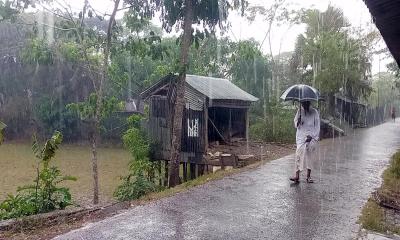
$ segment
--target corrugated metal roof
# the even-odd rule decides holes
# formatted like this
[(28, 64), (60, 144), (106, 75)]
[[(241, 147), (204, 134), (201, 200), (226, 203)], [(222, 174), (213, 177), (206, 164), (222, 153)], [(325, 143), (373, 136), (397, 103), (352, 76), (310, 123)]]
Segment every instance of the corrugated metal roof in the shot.
[(398, 24), (400, 20), (400, 0), (363, 0), (369, 9), (375, 23), (386, 43), (390, 51), (398, 64), (400, 64), (400, 24)]
[(241, 89), (228, 80), (227, 79), (208, 77), (193, 75), (186, 75), (186, 82), (192, 87), (209, 98), (213, 100), (236, 100), (249, 101), (254, 102), (259, 100), (252, 95)]
[(203, 94), (196, 90), (190, 87), (187, 87), (185, 90), (185, 99), (187, 100), (186, 103), (186, 108), (198, 111), (202, 111), (204, 109), (204, 105), (205, 99), (206, 98)]

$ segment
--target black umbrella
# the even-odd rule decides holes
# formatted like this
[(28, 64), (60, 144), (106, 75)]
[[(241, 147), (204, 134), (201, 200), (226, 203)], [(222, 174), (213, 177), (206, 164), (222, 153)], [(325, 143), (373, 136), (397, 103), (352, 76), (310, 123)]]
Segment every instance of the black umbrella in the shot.
[(292, 101), (290, 100), (302, 102), (307, 101), (317, 101), (321, 100), (320, 94), (318, 90), (310, 86), (302, 84), (297, 84), (290, 87), (282, 94), (280, 98), (285, 101)]

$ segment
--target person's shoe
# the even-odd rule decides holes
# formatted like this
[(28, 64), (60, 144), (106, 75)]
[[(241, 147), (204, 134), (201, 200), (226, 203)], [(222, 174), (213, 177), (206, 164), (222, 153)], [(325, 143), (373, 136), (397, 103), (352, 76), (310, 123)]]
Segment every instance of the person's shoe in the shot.
[(314, 181), (311, 177), (307, 177), (306, 181), (308, 182), (306, 183), (314, 183)]

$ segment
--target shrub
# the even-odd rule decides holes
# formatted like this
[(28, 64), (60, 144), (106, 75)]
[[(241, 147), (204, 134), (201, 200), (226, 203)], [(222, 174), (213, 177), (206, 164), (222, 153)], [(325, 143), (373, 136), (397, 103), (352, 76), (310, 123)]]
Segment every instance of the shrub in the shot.
[(58, 168), (54, 166), (50, 166), (50, 162), (53, 158), (58, 148), (62, 141), (62, 136), (60, 132), (56, 131), (50, 139), (40, 148), (36, 138), (34, 138), (32, 148), (35, 155), (38, 160), (37, 176), (33, 184), (17, 188), (17, 195), (9, 195), (0, 205), (0, 219), (6, 219), (48, 212), (58, 209), (63, 209), (72, 204), (72, 197), (67, 187), (59, 187), (59, 184), (67, 180), (71, 180), (75, 181), (76, 177), (67, 176), (63, 176)]
[(128, 118), (128, 123), (131, 127), (125, 133), (122, 138), (123, 139), (124, 147), (131, 153), (131, 160), (129, 164), (130, 173), (126, 176), (121, 178), (122, 184), (118, 187), (114, 193), (114, 197), (121, 201), (131, 200), (140, 198), (142, 196), (155, 191), (159, 191), (161, 188), (153, 182), (155, 174), (155, 163), (150, 161), (150, 145), (146, 135), (140, 128), (141, 117), (137, 115), (134, 115)]
[(33, 215), (37, 213), (36, 200), (35, 196), (24, 194), (18, 194), (16, 195), (8, 195), (6, 199), (0, 205), (0, 218), (1, 220), (20, 217), (24, 216)]
[(4, 138), (4, 130), (6, 126), (3, 122), (0, 121), (0, 146), (3, 142)]
[(133, 175), (131, 174), (121, 179), (123, 180), (123, 181), (121, 185), (117, 187), (116, 192), (115, 190), (114, 195), (118, 200), (123, 201), (131, 200), (140, 198), (140, 197), (152, 192), (158, 191), (159, 189), (157, 185), (150, 181), (145, 177), (142, 175)]

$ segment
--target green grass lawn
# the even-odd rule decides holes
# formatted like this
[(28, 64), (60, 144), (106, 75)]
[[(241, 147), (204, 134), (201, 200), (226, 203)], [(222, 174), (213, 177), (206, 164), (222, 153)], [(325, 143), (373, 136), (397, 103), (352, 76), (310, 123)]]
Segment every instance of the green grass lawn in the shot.
[[(21, 143), (6, 143), (0, 146), (0, 200), (4, 199), (8, 193), (15, 193), (18, 186), (32, 183), (35, 176), (35, 166), (36, 162), (29, 143), (25, 144)], [(89, 146), (81, 146), (62, 144), (54, 159), (53, 163), (59, 167), (65, 175), (72, 175), (79, 179), (75, 182), (68, 182), (67, 186), (70, 188), (74, 198), (79, 204), (86, 204), (91, 202), (92, 193), (91, 151)], [(100, 189), (100, 198), (102, 202), (113, 200), (112, 194), (116, 187), (120, 182), (120, 176), (126, 175), (128, 171), (128, 164), (130, 157), (128, 152), (120, 148), (100, 148), (98, 154), (99, 183)]]

